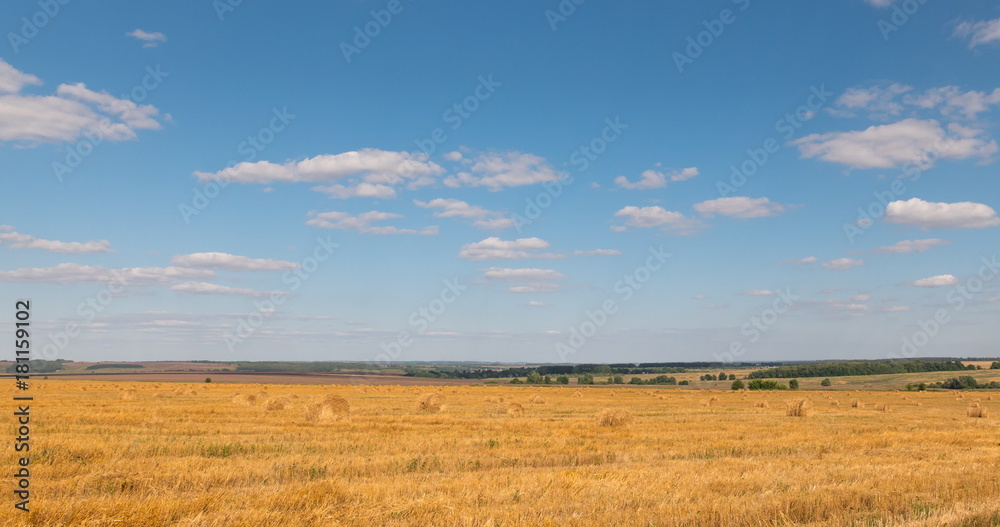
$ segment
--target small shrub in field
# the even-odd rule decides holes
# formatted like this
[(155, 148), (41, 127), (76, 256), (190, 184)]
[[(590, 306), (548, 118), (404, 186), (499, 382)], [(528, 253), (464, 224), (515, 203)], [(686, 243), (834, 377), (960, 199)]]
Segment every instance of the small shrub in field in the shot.
[(418, 410), (428, 412), (437, 412), (441, 410), (444, 404), (444, 396), (439, 393), (428, 393), (423, 395), (418, 399), (417, 408)]
[(546, 399), (539, 395), (535, 394), (536, 395), (532, 395), (529, 399), (529, 403), (534, 404), (544, 404), (546, 403)]
[(238, 394), (233, 397), (232, 402), (238, 406), (255, 406), (257, 403), (257, 397), (252, 394)]
[(290, 403), (290, 399), (286, 397), (279, 397), (277, 398), (269, 399), (265, 404), (265, 409), (269, 411), (273, 411), (282, 410), (286, 409)]
[(506, 408), (506, 414), (512, 416), (520, 416), (524, 414), (524, 408), (522, 405), (515, 403), (510, 403)]
[(891, 410), (890, 405), (888, 404), (883, 403), (881, 404), (876, 404), (875, 409), (876, 411), (883, 412), (890, 412)]
[(985, 407), (977, 406), (970, 406), (967, 411), (968, 417), (977, 418), (988, 418), (988, 412)]
[(863, 409), (865, 405), (864, 404), (860, 399), (856, 399), (852, 402), (851, 407), (854, 408)]
[(613, 427), (631, 425), (634, 421), (634, 416), (631, 411), (624, 409), (615, 409), (607, 408), (600, 411), (596, 414), (597, 425)]
[(796, 402), (791, 402), (787, 404), (786, 414), (787, 416), (802, 417), (808, 417), (812, 412), (812, 402), (808, 399), (803, 399)]
[(133, 389), (128, 389), (121, 392), (120, 397), (123, 400), (130, 401), (138, 399), (138, 394), (137, 390)]
[(769, 408), (769, 404), (766, 400), (762, 400), (755, 403), (755, 407), (758, 408)]
[(306, 410), (306, 420), (315, 423), (321, 423), (335, 421), (345, 417), (349, 415), (349, 405), (347, 401), (341, 397), (336, 395), (327, 395), (307, 405)]

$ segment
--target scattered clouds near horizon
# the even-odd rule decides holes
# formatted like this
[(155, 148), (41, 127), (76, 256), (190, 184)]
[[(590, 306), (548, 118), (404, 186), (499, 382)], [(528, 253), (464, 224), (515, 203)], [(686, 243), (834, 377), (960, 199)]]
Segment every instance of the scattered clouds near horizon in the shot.
[(473, 220), (473, 226), (483, 229), (498, 230), (514, 227), (514, 220), (501, 213), (482, 208), (457, 199), (436, 198), (428, 202), (422, 202), (418, 200), (412, 201), (416, 206), (427, 209), (439, 209), (432, 214), (438, 218), (460, 218)]
[(105, 91), (92, 91), (83, 83), (57, 85), (55, 95), (28, 95), (20, 93), (24, 87), (32, 85), (43, 85), (39, 77), (21, 72), (0, 58), (0, 141), (17, 142), (24, 146), (34, 146), (41, 143), (71, 142), (79, 138), (86, 132), (110, 141), (133, 140), (137, 138), (136, 130), (157, 130), (161, 128), (158, 109), (151, 105), (138, 105), (130, 100), (117, 98)]
[(183, 293), (250, 297), (256, 298), (269, 296), (273, 293), (269, 291), (259, 291), (251, 289), (241, 288), (237, 288), (215, 284), (202, 282), (184, 282), (171, 286), (171, 290)]
[[(627, 226), (639, 228), (657, 228), (675, 231), (679, 234), (692, 234), (704, 226), (698, 220), (684, 216), (682, 213), (666, 210), (658, 206), (641, 207), (627, 206), (614, 213), (616, 217), (624, 218)], [(613, 226), (612, 230), (620, 232), (627, 230), (626, 226)]]
[(374, 223), (404, 217), (399, 214), (376, 211), (375, 210), (355, 215), (345, 212), (334, 211), (322, 213), (309, 212), (310, 219), (305, 224), (322, 228), (335, 229), (354, 230), (362, 234), (385, 235), (407, 234), (416, 235), (437, 235), (439, 231), (437, 226), (428, 226), (418, 230), (409, 228), (399, 228), (394, 226), (372, 225)]
[(39, 283), (61, 284), (121, 282), (130, 285), (159, 285), (172, 283), (178, 280), (200, 280), (213, 279), (217, 276), (214, 271), (201, 269), (192, 269), (177, 267), (126, 268), (110, 269), (99, 266), (86, 266), (74, 263), (62, 263), (54, 266), (41, 268), (23, 268), (11, 271), (0, 271), (0, 282)]
[(772, 202), (767, 198), (725, 197), (696, 204), (692, 207), (704, 217), (712, 217), (716, 214), (740, 219), (760, 218), (779, 215), (786, 209), (783, 205)]
[(511, 284), (507, 291), (514, 293), (545, 293), (557, 291), (559, 287), (558, 281), (566, 279), (566, 275), (554, 270), (531, 268), (494, 268), (481, 269), (485, 279), (492, 281), (507, 282)]
[(167, 42), (167, 38), (165, 34), (161, 32), (148, 32), (138, 28), (125, 34), (128, 36), (144, 42), (142, 48), (149, 48), (156, 47), (161, 43)]
[(1000, 218), (995, 210), (984, 204), (971, 202), (949, 203), (938, 203), (928, 202), (915, 197), (905, 201), (893, 201), (886, 207), (885, 220), (890, 223), (915, 226), (927, 229), (932, 228), (977, 229), (1000, 226)]
[(913, 240), (904, 240), (890, 246), (879, 247), (872, 250), (873, 253), (892, 254), (911, 253), (915, 252), (920, 253), (924, 253), (928, 251), (933, 247), (938, 246), (945, 246), (952, 245), (952, 242), (936, 238), (931, 239)]
[(174, 256), (171, 261), (172, 265), (180, 267), (228, 270), (233, 271), (283, 271), (297, 269), (301, 265), (295, 262), (266, 259), (252, 259), (247, 257), (218, 252), (209, 252)]
[(803, 258), (799, 259), (792, 259), (786, 260), (779, 262), (779, 264), (786, 265), (804, 265), (816, 263), (819, 259), (813, 256)]
[(944, 287), (957, 285), (959, 281), (955, 276), (948, 274), (944, 275), (940, 275), (917, 280), (912, 283), (913, 286), (920, 287)]
[(490, 237), (481, 241), (464, 245), (459, 253), (459, 257), (471, 261), (508, 260), (516, 260), (533, 258), (548, 259), (556, 259), (563, 258), (563, 255), (538, 252), (550, 248), (550, 243), (536, 237), (505, 241), (497, 237)]
[(864, 261), (848, 258), (840, 258), (822, 264), (823, 268), (840, 271), (848, 270), (860, 266), (864, 265)]
[(101, 240), (82, 242), (67, 242), (42, 239), (29, 235), (16, 232), (12, 226), (0, 225), (0, 246), (12, 249), (36, 249), (56, 253), (76, 254), (95, 253), (110, 253), (114, 252), (109, 241)]
[(1000, 40), (1000, 18), (991, 20), (974, 22), (965, 21), (957, 25), (954, 32), (954, 36), (969, 39), (968, 47), (972, 48)]
[(839, 117), (856, 117), (860, 113), (866, 113), (869, 118), (877, 120), (887, 120), (899, 116), (908, 110), (912, 114), (924, 110), (937, 110), (944, 118), (974, 120), (1000, 103), (1000, 87), (991, 92), (963, 91), (960, 87), (952, 85), (927, 89), (921, 93), (915, 92), (913, 87), (896, 83), (882, 83), (862, 88), (849, 88), (835, 101), (835, 107), (827, 110), (831, 115)]
[(571, 253), (575, 256), (615, 256), (623, 254), (621, 251), (612, 249), (597, 249), (595, 250), (576, 250)]
[(638, 181), (634, 182), (629, 181), (625, 176), (619, 176), (614, 180), (615, 184), (622, 188), (632, 190), (639, 190), (659, 188), (666, 188), (668, 180), (674, 182), (686, 181), (699, 175), (699, 169), (696, 167), (690, 167), (671, 171), (666, 173), (656, 170), (647, 170), (641, 173)]
[(560, 179), (560, 173), (550, 166), (545, 158), (533, 154), (517, 152), (491, 152), (479, 154), (470, 159), (461, 158), (462, 163), (468, 168), (442, 180), (444, 186), (453, 188), (464, 187), (485, 187), (491, 191), (498, 191), (505, 187), (515, 187), (556, 181)]

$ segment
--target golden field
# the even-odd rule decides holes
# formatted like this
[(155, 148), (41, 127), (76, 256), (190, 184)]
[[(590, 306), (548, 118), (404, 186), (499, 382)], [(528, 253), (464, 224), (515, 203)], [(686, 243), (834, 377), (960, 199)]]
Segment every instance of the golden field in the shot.
[[(479, 386), (436, 387), (133, 383), (34, 380), (32, 386), (32, 513), (13, 511), (9, 476), (1, 525), (74, 526), (540, 526), (770, 526), (774, 525), (939, 526), (1000, 526), (1000, 395), (993, 393), (928, 393), (845, 391), (745, 392), (643, 388)], [(348, 402), (348, 414), (323, 410), (315, 401), (335, 394)], [(810, 400), (807, 417), (786, 416), (786, 404)], [(989, 412), (986, 418), (968, 417), (968, 409), (975, 401)], [(0, 458), (4, 467), (14, 467), (14, 448), (4, 448)]]

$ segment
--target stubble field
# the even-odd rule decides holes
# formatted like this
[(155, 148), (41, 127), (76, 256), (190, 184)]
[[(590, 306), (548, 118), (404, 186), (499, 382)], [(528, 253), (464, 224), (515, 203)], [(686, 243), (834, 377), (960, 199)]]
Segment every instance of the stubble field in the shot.
[[(432, 526), (609, 525), (674, 526), (854, 525), (861, 526), (1000, 526), (1000, 398), (997, 393), (817, 392), (741, 392), (673, 389), (482, 386), (438, 387), (135, 383), (38, 380), (33, 383), (31, 515), (13, 511), (10, 492), (0, 525), (189, 526)], [(787, 416), (786, 404), (809, 399), (806, 417)], [(14, 448), (5, 448), (0, 456), (5, 467), (14, 467)], [(969, 417), (970, 405), (985, 408), (986, 418)]]

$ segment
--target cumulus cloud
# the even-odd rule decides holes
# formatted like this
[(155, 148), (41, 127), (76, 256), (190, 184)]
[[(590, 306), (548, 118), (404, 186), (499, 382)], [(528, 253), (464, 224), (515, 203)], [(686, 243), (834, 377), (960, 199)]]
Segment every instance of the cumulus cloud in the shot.
[(810, 256), (800, 259), (792, 259), (786, 260), (779, 262), (779, 264), (788, 265), (801, 264), (799, 265), (811, 264), (815, 263), (819, 260), (814, 256)]
[(566, 279), (565, 275), (555, 270), (528, 268), (515, 269), (509, 268), (489, 268), (481, 270), (486, 279), (492, 281), (501, 281), (511, 283), (508, 290), (513, 293), (536, 293), (553, 292), (558, 290), (558, 281)]
[(414, 199), (413, 203), (419, 207), (429, 209), (437, 209), (433, 215), (440, 218), (461, 218), (473, 220), (473, 226), (484, 229), (493, 230), (501, 230), (514, 226), (514, 220), (503, 213), (493, 211), (480, 207), (471, 205), (461, 200), (453, 199), (437, 198), (426, 203)]
[(80, 254), (87, 253), (107, 253), (114, 252), (109, 241), (105, 240), (82, 242), (66, 242), (42, 239), (16, 232), (12, 226), (0, 225), (0, 243), (11, 249), (36, 249), (56, 253)]
[(119, 282), (130, 285), (158, 285), (167, 284), (180, 280), (199, 280), (214, 279), (217, 275), (212, 271), (208, 270), (173, 267), (130, 268), (110, 269), (99, 266), (85, 266), (74, 263), (63, 263), (52, 267), (36, 268), (23, 268), (11, 271), (0, 271), (0, 282), (17, 282), (58, 284)]
[(963, 92), (958, 86), (947, 86), (928, 90), (920, 94), (909, 94), (903, 99), (907, 104), (924, 109), (939, 109), (942, 115), (949, 117), (963, 117), (967, 119), (976, 119), (980, 113), (988, 112), (991, 107), (1000, 104), (1000, 87), (989, 93), (977, 91), (969, 91)]
[(995, 210), (985, 204), (970, 202), (948, 203), (939, 203), (929, 202), (916, 198), (912, 198), (908, 200), (891, 202), (887, 207), (885, 217), (887, 222), (929, 228), (977, 229), (1000, 226), (1000, 219)]
[(196, 253), (174, 256), (171, 261), (172, 265), (181, 267), (217, 269), (236, 271), (279, 271), (290, 270), (299, 268), (300, 264), (294, 262), (268, 259), (252, 259), (248, 257), (218, 252), (208, 252), (206, 253)]
[(371, 211), (355, 215), (345, 212), (334, 211), (322, 213), (309, 212), (310, 219), (305, 223), (309, 225), (323, 228), (353, 230), (363, 234), (386, 235), (403, 234), (426, 235), (438, 235), (438, 228), (434, 226), (425, 227), (419, 230), (391, 226), (371, 225), (375, 223), (404, 217), (398, 214), (376, 211)]
[(326, 186), (321, 186), (313, 187), (313, 190), (326, 194), (335, 199), (344, 199), (358, 197), (363, 197), (381, 199), (394, 199), (397, 195), (395, 189), (387, 185), (361, 182), (352, 186), (347, 186), (338, 184)]
[(768, 198), (728, 197), (703, 202), (693, 205), (694, 209), (705, 217), (711, 217), (717, 214), (742, 219), (776, 216), (786, 210), (783, 205), (771, 202)]
[(903, 111), (903, 105), (895, 100), (898, 95), (911, 91), (912, 87), (894, 83), (889, 85), (878, 85), (862, 88), (848, 88), (835, 102), (836, 109), (830, 110), (834, 115), (843, 116), (855, 116), (857, 111), (867, 111), (872, 117), (881, 118), (898, 115)]
[(130, 32), (126, 33), (126, 35), (144, 42), (143, 47), (148, 48), (155, 47), (162, 43), (167, 41), (166, 35), (161, 32), (148, 32), (138, 28)]
[(449, 187), (482, 186), (492, 191), (498, 191), (505, 187), (515, 187), (556, 181), (560, 179), (559, 173), (549, 165), (545, 158), (531, 154), (518, 152), (505, 152), (501, 153), (488, 153), (480, 154), (470, 161), (470, 168), (455, 175), (446, 177), (443, 181), (444, 185)]
[(911, 240), (905, 240), (889, 246), (878, 247), (871, 252), (876, 253), (914, 253), (912, 252), (924, 253), (928, 251), (933, 247), (951, 245), (952, 242), (943, 240), (936, 238), (931, 239)]
[(573, 251), (573, 256), (613, 256), (620, 255), (623, 253), (619, 250), (607, 249), (597, 249), (595, 250), (579, 250)]
[(749, 290), (751, 291), (746, 291), (742, 293), (742, 295), (755, 297), (772, 296), (776, 294), (773, 291), (767, 290)]
[(511, 240), (503, 240), (497, 237), (489, 237), (479, 242), (463, 245), (458, 257), (473, 261), (502, 260), (515, 260), (533, 258), (553, 259), (564, 257), (557, 254), (538, 252), (549, 248), (549, 243), (536, 237)]
[(614, 213), (616, 217), (624, 218), (628, 226), (640, 228), (660, 228), (664, 230), (674, 230), (684, 233), (691, 233), (702, 226), (699, 221), (685, 216), (680, 212), (668, 211), (658, 206), (641, 207), (627, 206)]
[(183, 293), (217, 295), (252, 297), (263, 297), (270, 296), (272, 292), (241, 288), (237, 288), (215, 284), (202, 282), (183, 282), (171, 286), (171, 290)]
[(913, 282), (912, 285), (919, 287), (944, 287), (957, 285), (959, 281), (955, 276), (949, 274), (945, 275), (941, 275), (920, 279)]
[(162, 124), (158, 120), (159, 110), (151, 105), (138, 105), (130, 100), (117, 98), (104, 91), (97, 92), (89, 89), (83, 83), (58, 85), (55, 95), (41, 96), (20, 94), (21, 89), (25, 86), (42, 84), (37, 77), (22, 73), (0, 59), (0, 137), (0, 141), (16, 141), (31, 145), (39, 143), (68, 142), (76, 140), (85, 133), (111, 141), (133, 140), (137, 137), (136, 129), (160, 129)]
[(1000, 40), (1000, 18), (994, 20), (971, 22), (965, 22), (958, 24), (954, 32), (955, 36), (969, 39), (969, 47), (972, 48)]
[(673, 182), (685, 181), (699, 175), (699, 170), (695, 167), (690, 167), (679, 170), (672, 171), (667, 173), (655, 170), (647, 170), (641, 173), (638, 181), (634, 182), (629, 181), (625, 176), (620, 176), (615, 179), (615, 183), (622, 188), (633, 190), (640, 190), (666, 187), (668, 179)]
[(864, 264), (863, 260), (859, 260), (847, 258), (840, 258), (822, 264), (823, 268), (840, 271), (852, 269), (853, 268)]
[(890, 168), (911, 164), (924, 169), (933, 166), (933, 158), (952, 159), (979, 158), (986, 161), (998, 151), (997, 143), (984, 135), (982, 131), (953, 124), (949, 125), (947, 133), (937, 120), (920, 120), (911, 118), (888, 125), (872, 126), (862, 131), (838, 132), (823, 134), (812, 134), (790, 142), (799, 148), (802, 158), (814, 158), (859, 169)]

